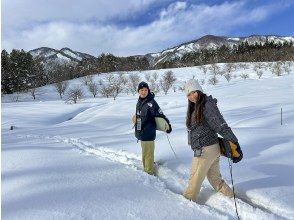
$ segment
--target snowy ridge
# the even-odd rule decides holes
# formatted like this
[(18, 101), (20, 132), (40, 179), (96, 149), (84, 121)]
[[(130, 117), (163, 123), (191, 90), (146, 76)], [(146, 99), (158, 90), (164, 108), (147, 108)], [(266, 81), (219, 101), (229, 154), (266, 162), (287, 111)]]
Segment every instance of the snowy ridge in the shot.
[(184, 54), (192, 52), (197, 52), (202, 49), (216, 49), (223, 45), (227, 46), (231, 48), (235, 45), (242, 43), (248, 42), (249, 45), (254, 45), (252, 44), (259, 43), (264, 44), (267, 40), (271, 42), (272, 41), (275, 43), (282, 43), (289, 42), (287, 43), (294, 42), (294, 37), (292, 36), (287, 37), (273, 36), (259, 36), (255, 35), (247, 37), (224, 37), (208, 35), (193, 41), (181, 44), (181, 45), (170, 48), (161, 52), (148, 54), (154, 59), (152, 60), (155, 64), (176, 58), (181, 58)]
[(74, 62), (76, 63), (80, 61), (84, 58), (94, 58), (94, 56), (87, 54), (71, 50), (70, 48), (63, 48), (60, 50), (58, 50), (46, 47), (42, 47), (29, 51), (29, 53), (35, 58), (42, 59), (45, 63), (52, 62), (57, 62), (61, 63), (68, 62)]
[[(294, 42), (294, 37), (290, 36), (284, 37), (271, 35), (269, 36), (261, 36), (255, 35), (247, 37), (223, 37), (219, 36), (207, 35), (195, 40), (189, 42), (183, 43), (174, 47), (166, 49), (160, 52), (152, 53), (147, 54), (138, 56), (139, 57), (145, 56), (150, 61), (152, 65), (156, 65), (158, 63), (177, 58), (181, 58), (184, 54), (193, 52), (197, 52), (202, 49), (216, 49), (224, 45), (230, 47), (232, 47), (241, 43), (248, 42), (250, 46), (252, 44), (259, 43), (264, 44), (267, 40), (276, 43)], [(29, 51), (33, 57), (41, 58), (45, 60), (45, 62), (53, 61), (58, 62), (79, 62), (84, 58), (88, 58), (92, 59), (96, 57), (85, 53), (74, 51), (69, 48), (63, 48), (59, 50), (54, 49), (46, 47), (42, 47)], [(108, 53), (104, 53), (107, 55)]]

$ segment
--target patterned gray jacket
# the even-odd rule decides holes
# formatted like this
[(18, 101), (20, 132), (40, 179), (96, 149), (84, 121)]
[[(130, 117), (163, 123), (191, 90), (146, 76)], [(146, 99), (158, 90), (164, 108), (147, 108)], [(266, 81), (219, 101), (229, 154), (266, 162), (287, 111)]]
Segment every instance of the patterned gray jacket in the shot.
[[(202, 123), (196, 123), (195, 119), (191, 126), (190, 129), (189, 141), (192, 149), (195, 150), (203, 147), (212, 145), (218, 143), (218, 133), (224, 138), (235, 143), (239, 141), (238, 140), (224, 119), (219, 110), (217, 106), (217, 99), (205, 95), (205, 103), (203, 111), (204, 119)], [(195, 110), (192, 114), (192, 117), (195, 117)]]

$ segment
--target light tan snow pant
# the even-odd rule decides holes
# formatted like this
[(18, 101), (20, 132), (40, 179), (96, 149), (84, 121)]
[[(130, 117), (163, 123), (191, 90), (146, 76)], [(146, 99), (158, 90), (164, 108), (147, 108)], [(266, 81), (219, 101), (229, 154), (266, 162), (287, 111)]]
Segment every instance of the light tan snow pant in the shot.
[(142, 160), (145, 173), (146, 172), (151, 175), (154, 175), (154, 150), (155, 146), (154, 141), (141, 141), (142, 155)]
[(188, 186), (183, 194), (186, 198), (195, 202), (200, 190), (201, 185), (204, 180), (206, 175), (208, 180), (215, 190), (220, 192), (229, 197), (233, 197), (233, 193), (232, 189), (228, 186), (222, 178), (220, 172), (219, 158), (220, 156), (220, 149), (218, 144), (214, 144), (214, 145), (203, 147), (201, 156), (197, 157), (193, 157), (192, 162), (192, 166), (190, 171), (190, 175), (188, 183)]

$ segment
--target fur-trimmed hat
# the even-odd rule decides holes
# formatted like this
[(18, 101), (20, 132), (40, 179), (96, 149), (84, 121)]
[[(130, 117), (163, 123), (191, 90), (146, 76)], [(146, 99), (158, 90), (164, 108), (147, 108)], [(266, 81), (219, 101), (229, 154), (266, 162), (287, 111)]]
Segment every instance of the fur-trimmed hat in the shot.
[(186, 96), (187, 95), (191, 92), (194, 91), (199, 91), (203, 92), (203, 90), (201, 86), (198, 81), (194, 79), (191, 79), (187, 82), (186, 83), (184, 87)]
[(143, 81), (139, 83), (137, 90), (138, 91), (143, 88), (146, 88), (150, 91), (148, 84), (145, 82)]

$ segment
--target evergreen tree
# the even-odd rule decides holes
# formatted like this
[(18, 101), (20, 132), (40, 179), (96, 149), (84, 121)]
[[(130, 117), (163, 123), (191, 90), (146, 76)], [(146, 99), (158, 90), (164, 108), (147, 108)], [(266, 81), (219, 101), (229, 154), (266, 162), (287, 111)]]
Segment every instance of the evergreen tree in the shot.
[(1, 91), (2, 94), (9, 94), (13, 93), (13, 86), (12, 86), (10, 77), (11, 72), (10, 67), (11, 69), (11, 63), (9, 55), (7, 51), (6, 50), (2, 50), (1, 55)]

